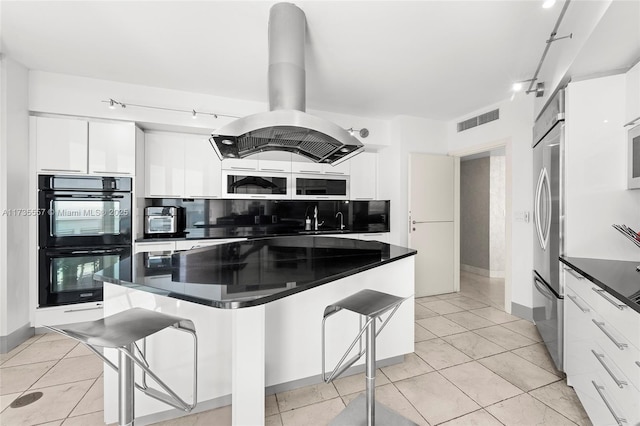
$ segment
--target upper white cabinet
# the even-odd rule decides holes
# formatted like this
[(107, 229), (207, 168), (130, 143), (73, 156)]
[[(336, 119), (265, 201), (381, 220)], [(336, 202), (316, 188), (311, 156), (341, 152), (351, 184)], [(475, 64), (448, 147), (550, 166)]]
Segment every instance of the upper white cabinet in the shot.
[(220, 183), (221, 175), (221, 164), (218, 158), (206, 137), (199, 136), (185, 135), (184, 168), (185, 173), (184, 178), (184, 193), (187, 198), (219, 198), (221, 195), (221, 187)]
[(303, 157), (298, 156), (294, 156), (291, 165), (291, 170), (293, 173), (310, 174), (319, 174), (342, 175), (350, 175), (350, 161), (348, 160), (334, 166), (329, 164), (317, 163), (308, 160), (304, 161)]
[(33, 117), (36, 145), (37, 171), (43, 173), (85, 174), (118, 175), (135, 175), (135, 123), (127, 123), (90, 122), (79, 119), (41, 117)]
[(31, 130), (35, 131), (37, 166), (38, 172), (47, 173), (87, 173), (88, 133), (88, 122), (83, 120), (40, 117), (32, 117)]
[(342, 162), (337, 165), (326, 164), (322, 164), (322, 171), (324, 174), (341, 175), (350, 175), (351, 166), (350, 159)]
[(119, 123), (89, 122), (89, 152), (88, 161), (89, 173), (98, 174), (135, 175), (135, 123)]
[(222, 161), (222, 169), (240, 172), (253, 171), (276, 172), (292, 172), (291, 153), (280, 151), (267, 151), (252, 155), (247, 158), (239, 159), (226, 159)]
[(350, 159), (350, 198), (353, 200), (375, 200), (377, 197), (377, 167), (378, 153), (363, 152)]
[(636, 124), (640, 124), (640, 62), (629, 70), (626, 75), (626, 104), (625, 123), (631, 125)]
[(219, 198), (221, 193), (220, 180), (220, 162), (205, 136), (164, 132), (150, 132), (145, 134), (145, 196), (150, 197), (183, 198)]

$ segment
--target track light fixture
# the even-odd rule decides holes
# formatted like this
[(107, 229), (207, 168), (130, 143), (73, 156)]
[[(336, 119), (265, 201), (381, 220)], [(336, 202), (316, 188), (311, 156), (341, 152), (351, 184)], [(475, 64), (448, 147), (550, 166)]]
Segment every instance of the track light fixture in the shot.
[(116, 105), (122, 106), (120, 107), (122, 108), (126, 108), (127, 105), (118, 101), (115, 100), (111, 98), (110, 97), (109, 101), (102, 101), (104, 102), (108, 102), (109, 104), (109, 108), (111, 109), (115, 109)]
[(368, 137), (369, 133), (369, 130), (365, 128), (359, 129), (350, 128), (346, 130), (353, 136), (357, 133), (360, 137), (364, 138)]

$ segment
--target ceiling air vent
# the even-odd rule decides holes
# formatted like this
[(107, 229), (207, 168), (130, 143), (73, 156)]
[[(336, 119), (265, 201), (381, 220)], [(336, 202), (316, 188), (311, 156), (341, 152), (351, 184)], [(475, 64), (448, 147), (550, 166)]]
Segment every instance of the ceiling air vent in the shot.
[(459, 132), (467, 130), (480, 125), (485, 124), (489, 122), (494, 121), (499, 119), (499, 109), (494, 110), (458, 123), (457, 124), (457, 131)]

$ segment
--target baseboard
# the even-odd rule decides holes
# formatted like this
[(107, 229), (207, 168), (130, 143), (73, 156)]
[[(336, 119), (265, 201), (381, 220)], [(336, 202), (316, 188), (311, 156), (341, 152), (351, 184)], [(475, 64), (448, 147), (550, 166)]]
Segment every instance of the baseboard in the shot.
[(464, 264), (460, 264), (460, 269), (463, 271), (468, 272), (487, 277), (490, 277), (490, 271), (487, 269), (477, 267), (469, 265)]
[(490, 273), (490, 277), (493, 278), (505, 278), (505, 271), (503, 270), (491, 270)]
[(10, 334), (6, 336), (0, 336), (0, 353), (4, 354), (10, 351), (24, 342), (30, 338), (34, 335), (34, 328), (29, 325), (31, 324), (25, 324), (25, 325), (16, 330)]
[[(322, 375), (318, 375), (280, 384), (265, 387), (265, 395), (269, 395), (287, 391), (311, 385), (323, 383)], [(184, 411), (175, 409), (165, 411), (144, 416), (135, 419), (136, 425), (142, 426), (151, 424), (162, 421), (171, 420), (185, 415)], [(231, 404), (232, 397), (231, 394), (205, 401), (198, 402), (196, 407), (190, 414), (194, 414), (219, 408)], [(376, 367), (379, 368), (404, 362), (404, 356), (398, 356), (376, 361)], [(358, 365), (348, 369), (339, 377), (345, 377), (364, 372), (365, 365)]]
[(511, 304), (511, 314), (518, 317), (529, 321), (533, 321), (533, 310), (531, 307), (527, 307), (513, 302)]

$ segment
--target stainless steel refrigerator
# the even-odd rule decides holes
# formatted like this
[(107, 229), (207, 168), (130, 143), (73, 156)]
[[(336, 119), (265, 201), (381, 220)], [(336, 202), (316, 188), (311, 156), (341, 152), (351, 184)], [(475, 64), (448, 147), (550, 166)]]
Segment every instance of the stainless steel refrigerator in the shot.
[(559, 256), (563, 254), (563, 214), (564, 134), (565, 130), (564, 115), (564, 91), (560, 90), (552, 99), (536, 121), (533, 131), (534, 210), (533, 214), (534, 236), (534, 267), (532, 280), (533, 288), (533, 320), (558, 370), (563, 371), (563, 318), (564, 284), (560, 268)]

